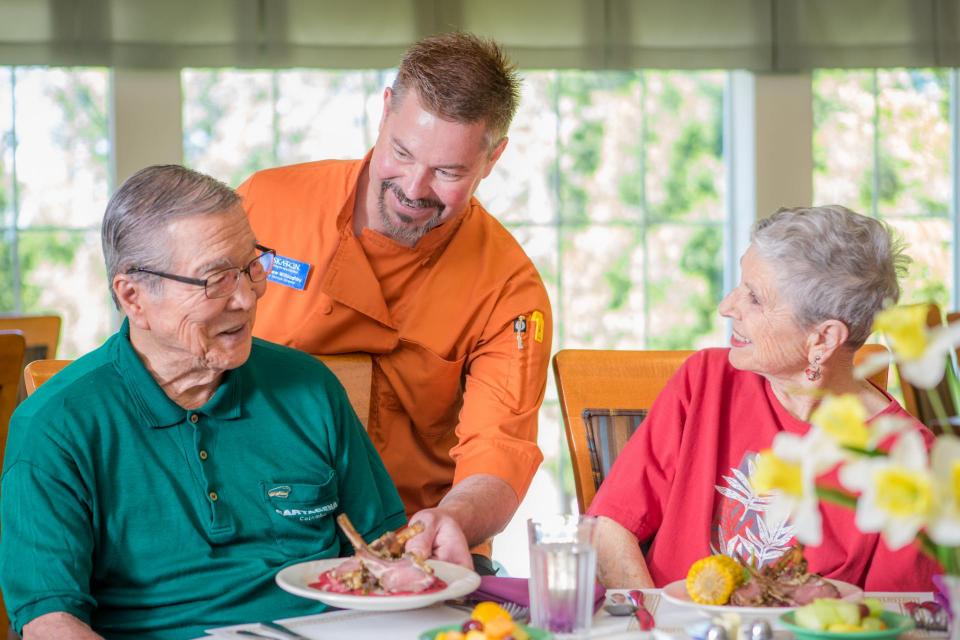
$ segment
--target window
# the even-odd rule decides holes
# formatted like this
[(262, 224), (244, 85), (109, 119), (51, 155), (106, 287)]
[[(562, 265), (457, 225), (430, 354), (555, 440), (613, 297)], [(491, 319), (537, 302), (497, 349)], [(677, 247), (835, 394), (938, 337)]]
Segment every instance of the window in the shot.
[(957, 253), (952, 241), (957, 224), (957, 210), (953, 203), (957, 192), (956, 176), (952, 172), (951, 149), (957, 136), (950, 115), (955, 106), (951, 100), (951, 92), (956, 83), (956, 71), (941, 69), (894, 69), (857, 71), (822, 70), (814, 73), (814, 202), (823, 204), (838, 203), (889, 222), (908, 243), (907, 253), (915, 260), (904, 283), (903, 302), (935, 302), (948, 309), (952, 299), (956, 305), (958, 284), (954, 278)]
[(99, 225), (109, 193), (108, 70), (23, 67), (0, 67), (0, 265), (0, 312), (61, 314), (63, 322), (58, 358), (74, 358), (98, 345), (112, 330), (109, 298), (99, 236)]
[[(555, 318), (554, 348), (693, 348), (722, 343), (723, 325), (715, 310), (723, 293), (723, 231), (726, 220), (722, 125), (726, 73), (537, 71), (524, 74), (523, 94), (505, 154), (478, 190), (478, 198), (516, 237), (537, 266), (548, 288)], [(318, 159), (361, 157), (375, 141), (384, 87), (392, 81), (393, 71), (279, 71), (187, 70), (183, 72), (185, 157), (188, 165), (236, 185), (259, 168)], [(525, 518), (570, 509), (574, 488), (552, 372), (540, 418), (540, 444), (546, 458), (519, 513), (495, 545), (495, 557), (515, 575), (527, 575)]]

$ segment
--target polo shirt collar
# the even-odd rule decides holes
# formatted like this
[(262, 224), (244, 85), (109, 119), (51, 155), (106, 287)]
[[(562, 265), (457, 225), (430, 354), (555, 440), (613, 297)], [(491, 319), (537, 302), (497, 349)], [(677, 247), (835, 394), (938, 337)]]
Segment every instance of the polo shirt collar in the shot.
[[(169, 398), (146, 368), (130, 341), (129, 320), (125, 318), (116, 337), (114, 344), (114, 363), (140, 417), (144, 426), (154, 428), (170, 427), (183, 422), (187, 418), (188, 411), (178, 405)], [(219, 387), (209, 401), (193, 412), (224, 420), (238, 418), (242, 413), (242, 384), (246, 363), (237, 369), (226, 372)]]

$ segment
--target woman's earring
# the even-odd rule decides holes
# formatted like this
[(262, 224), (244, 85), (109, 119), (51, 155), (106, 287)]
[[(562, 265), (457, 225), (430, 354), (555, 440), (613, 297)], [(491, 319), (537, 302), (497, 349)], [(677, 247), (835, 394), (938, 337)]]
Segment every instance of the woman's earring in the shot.
[(806, 376), (809, 381), (815, 381), (821, 379), (821, 368), (819, 364), (821, 359), (821, 355), (816, 355), (813, 361), (810, 365), (805, 371)]

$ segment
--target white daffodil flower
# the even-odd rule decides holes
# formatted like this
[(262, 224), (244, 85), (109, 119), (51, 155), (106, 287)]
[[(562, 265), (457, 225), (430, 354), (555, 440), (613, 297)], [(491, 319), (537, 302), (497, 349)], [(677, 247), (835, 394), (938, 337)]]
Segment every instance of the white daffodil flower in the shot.
[(942, 546), (960, 546), (960, 438), (947, 434), (938, 437), (931, 452), (931, 467), (937, 492), (936, 509), (926, 530), (932, 541)]
[(902, 377), (915, 386), (928, 390), (939, 384), (944, 375), (946, 361), (950, 353), (960, 342), (960, 322), (928, 329), (926, 321), (929, 305), (907, 305), (892, 307), (880, 312), (874, 321), (873, 330), (884, 334), (890, 343), (893, 353), (873, 355), (855, 368), (855, 376), (864, 379), (896, 362)]
[(802, 543), (817, 546), (822, 542), (822, 524), (816, 485), (816, 477), (831, 469), (844, 459), (843, 452), (833, 439), (822, 430), (814, 426), (805, 436), (786, 432), (781, 432), (775, 436), (770, 450), (763, 452), (758, 456), (755, 473), (751, 477), (751, 483), (756, 491), (768, 494), (770, 499), (764, 515), (767, 524), (777, 528), (788, 519), (794, 525), (796, 538)]
[(886, 457), (863, 458), (843, 465), (839, 473), (839, 479), (846, 488), (861, 494), (857, 502), (855, 522), (859, 530), (866, 533), (881, 532), (887, 545), (894, 551), (913, 542), (920, 530), (928, 524), (935, 505), (935, 481), (927, 466), (927, 454), (922, 436), (918, 432), (910, 431), (901, 435)]
[[(768, 499), (763, 515), (766, 522), (771, 528), (779, 528), (788, 520), (794, 525), (796, 538), (803, 543), (816, 546), (822, 542), (822, 526), (815, 483), (815, 475), (811, 473), (812, 465), (804, 465), (781, 458), (770, 449), (759, 454), (756, 461), (756, 468), (750, 479), (751, 484), (756, 492), (766, 494)], [(793, 434), (779, 434), (778, 437)]]

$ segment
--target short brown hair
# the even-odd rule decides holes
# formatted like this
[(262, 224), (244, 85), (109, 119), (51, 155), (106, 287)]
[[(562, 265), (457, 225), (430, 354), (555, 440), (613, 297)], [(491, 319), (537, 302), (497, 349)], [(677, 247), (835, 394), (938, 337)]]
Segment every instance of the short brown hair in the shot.
[(519, 102), (520, 82), (515, 66), (493, 40), (484, 39), (468, 33), (452, 32), (426, 38), (413, 45), (403, 57), (392, 90), (398, 101), (402, 101), (408, 88), (414, 89), (423, 107), (443, 119), (466, 124), (483, 121), (491, 135), (491, 147), (506, 135)]

